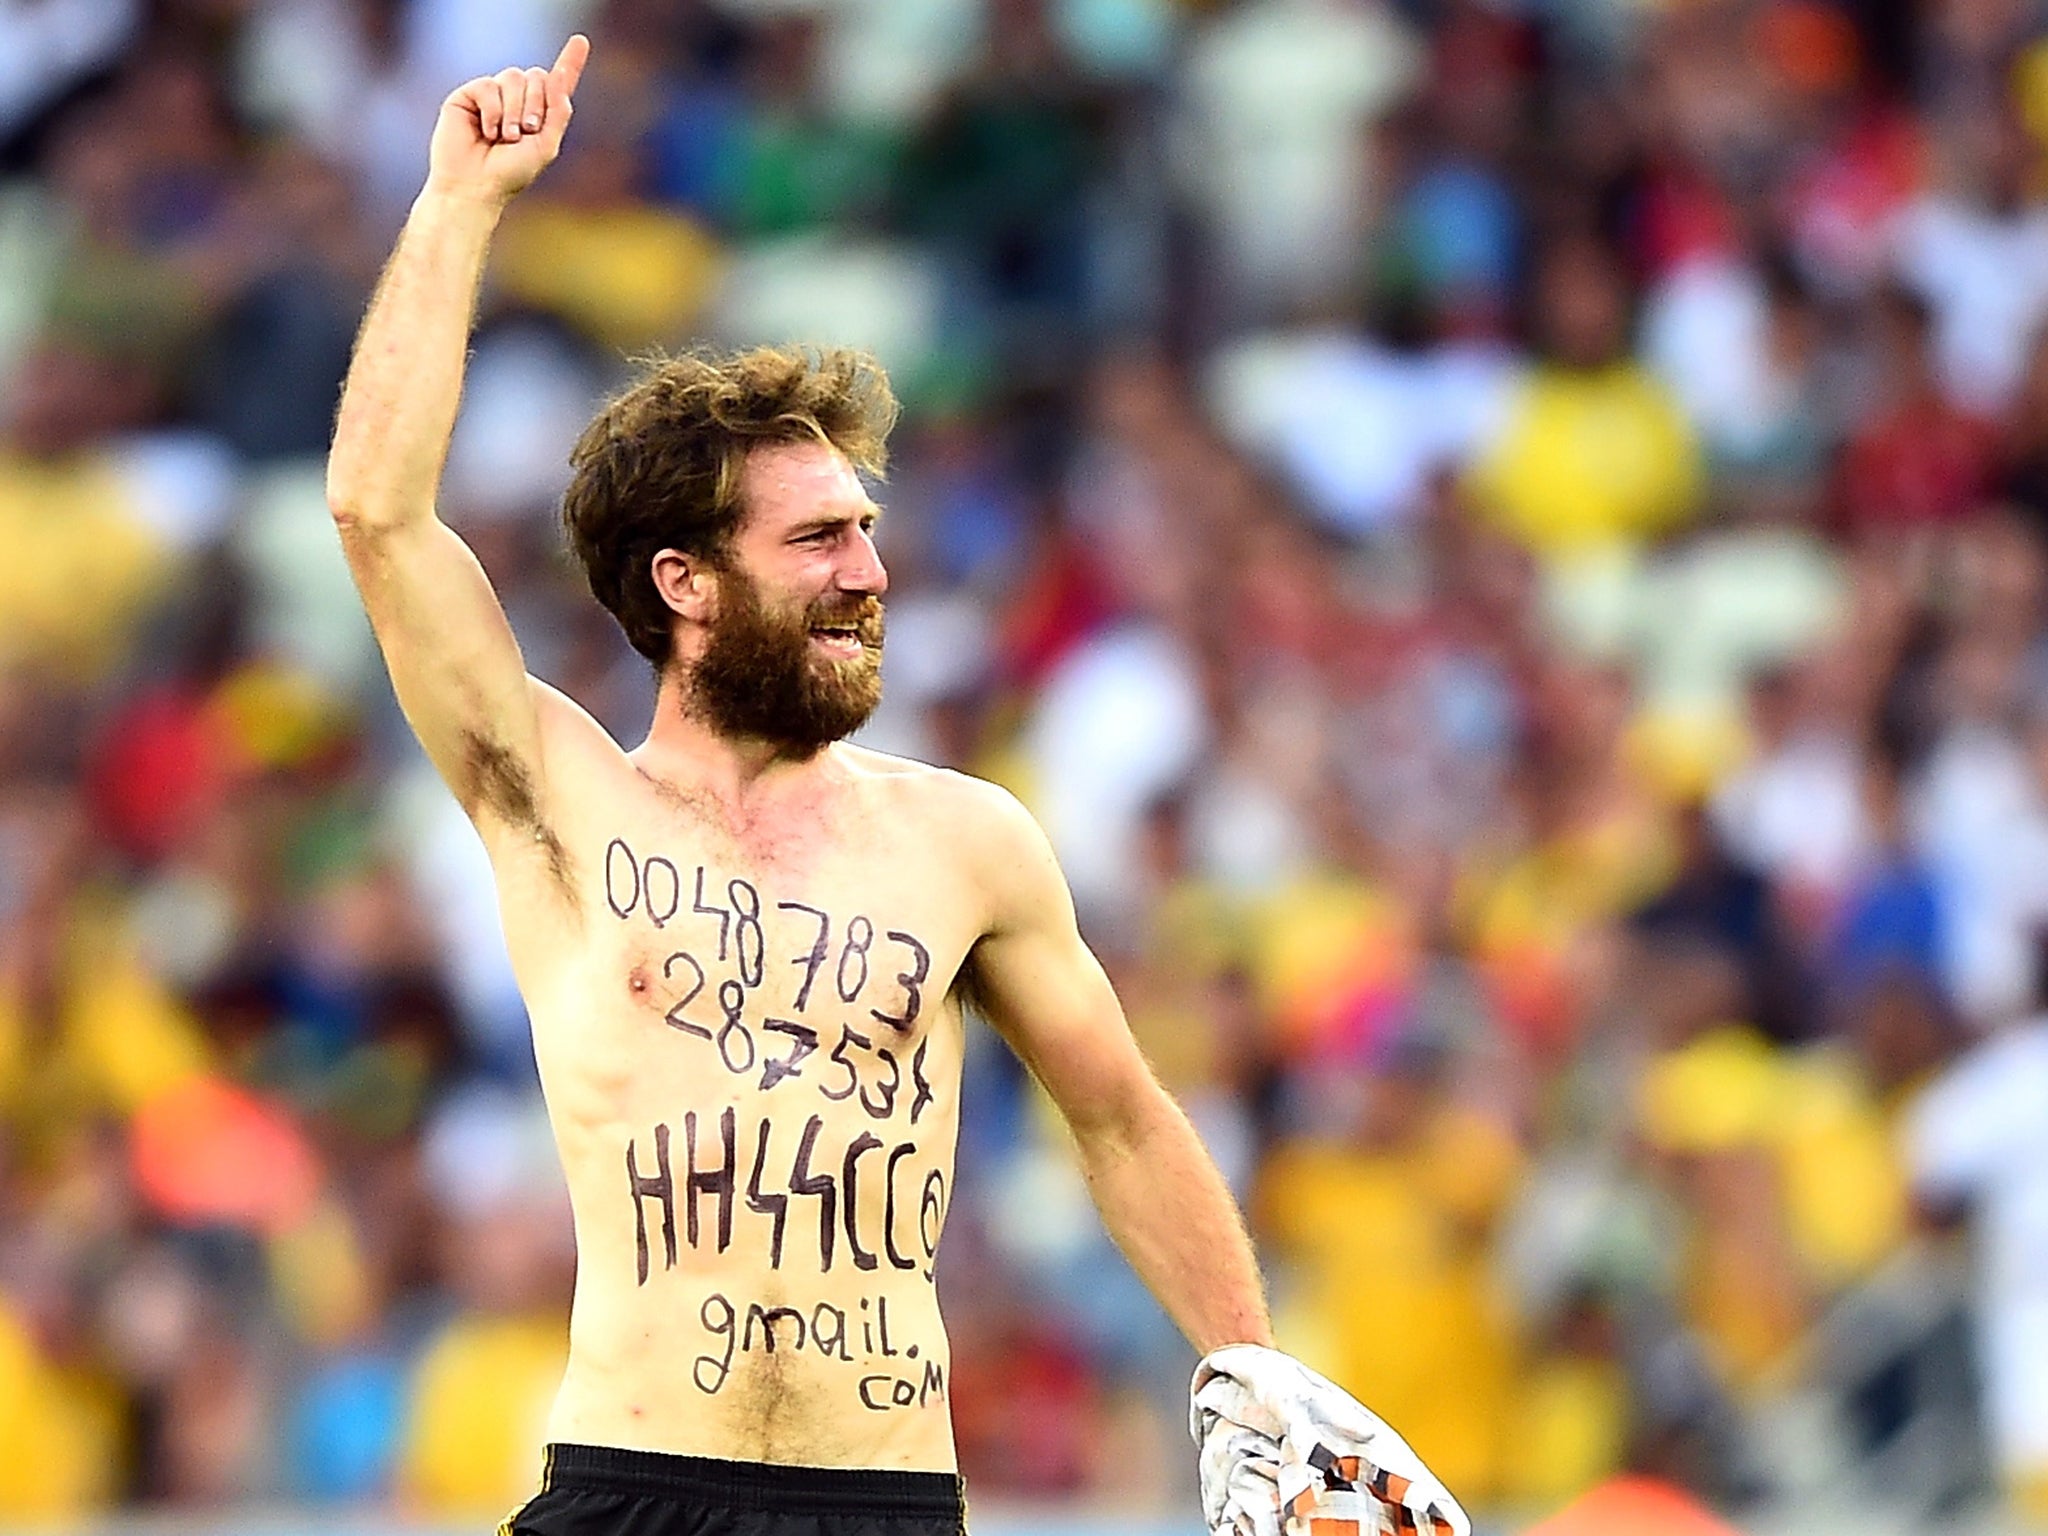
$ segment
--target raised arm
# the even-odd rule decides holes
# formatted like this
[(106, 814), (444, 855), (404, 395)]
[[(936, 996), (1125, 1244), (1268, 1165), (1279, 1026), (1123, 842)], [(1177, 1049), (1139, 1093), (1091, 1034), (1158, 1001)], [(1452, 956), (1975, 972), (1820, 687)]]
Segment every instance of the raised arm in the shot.
[(348, 373), (328, 464), (328, 502), (402, 709), (435, 766), (489, 841), (504, 831), (545, 842), (538, 700), (510, 626), (474, 554), (435, 514), (434, 500), (457, 410), (473, 312), (490, 237), (506, 201), (529, 184), (558, 153), (589, 44), (573, 36), (551, 70), (512, 70), (471, 81), (445, 99), (432, 138), (429, 174), (370, 304)]
[(976, 836), (984, 882), (993, 899), (989, 930), (972, 951), (970, 986), (989, 1019), (1043, 1085), (1073, 1132), (1087, 1185), (1114, 1241), (1199, 1354), (1233, 1343), (1271, 1344), (1270, 1325), (1253, 1250), (1233, 1197), (1185, 1115), (1156, 1079), (1131, 1036), (1123, 1011), (1102, 968), (1079, 934), (1071, 896), (1044, 833), (1020, 804), (992, 791), (984, 836)]

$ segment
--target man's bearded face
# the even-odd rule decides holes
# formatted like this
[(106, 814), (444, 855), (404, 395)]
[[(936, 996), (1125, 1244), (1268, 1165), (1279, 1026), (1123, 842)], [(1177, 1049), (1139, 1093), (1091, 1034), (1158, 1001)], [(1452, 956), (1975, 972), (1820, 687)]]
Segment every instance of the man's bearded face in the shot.
[(719, 605), (705, 651), (692, 672), (690, 688), (694, 705), (721, 733), (773, 742), (804, 756), (854, 732), (871, 716), (881, 698), (881, 659), (884, 631), (882, 602), (877, 596), (832, 593), (806, 603), (774, 604), (735, 563), (719, 571)]

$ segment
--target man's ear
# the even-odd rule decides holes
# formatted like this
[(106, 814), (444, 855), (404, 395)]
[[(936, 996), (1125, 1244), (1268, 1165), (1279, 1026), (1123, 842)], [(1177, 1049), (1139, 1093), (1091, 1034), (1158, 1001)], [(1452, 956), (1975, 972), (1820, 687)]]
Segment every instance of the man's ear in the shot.
[(684, 618), (701, 623), (709, 623), (715, 615), (717, 582), (715, 572), (704, 558), (666, 547), (653, 556), (649, 572), (667, 607)]

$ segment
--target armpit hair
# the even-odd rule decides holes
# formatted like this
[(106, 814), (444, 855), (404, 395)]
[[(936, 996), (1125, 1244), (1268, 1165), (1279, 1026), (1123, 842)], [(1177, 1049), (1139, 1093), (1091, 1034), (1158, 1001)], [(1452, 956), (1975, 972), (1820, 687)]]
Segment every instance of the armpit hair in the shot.
[(978, 943), (963, 960), (953, 981), (952, 992), (960, 1001), (964, 1015), (979, 1018), (985, 1023), (989, 1020), (983, 981), (977, 961)]
[(462, 773), (458, 800), (473, 820), (486, 813), (506, 824), (513, 832), (529, 835), (546, 860), (551, 878), (572, 900), (575, 894), (564, 844), (542, 816), (531, 773), (503, 743), (474, 732), (465, 732), (462, 739)]

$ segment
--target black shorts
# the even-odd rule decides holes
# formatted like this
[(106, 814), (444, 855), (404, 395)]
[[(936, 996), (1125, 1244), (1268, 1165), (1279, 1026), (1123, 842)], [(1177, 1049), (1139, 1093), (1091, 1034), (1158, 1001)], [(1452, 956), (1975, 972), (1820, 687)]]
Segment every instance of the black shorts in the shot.
[(966, 1536), (962, 1479), (952, 1473), (799, 1467), (572, 1444), (550, 1444), (546, 1449), (541, 1491), (506, 1520), (499, 1536)]

